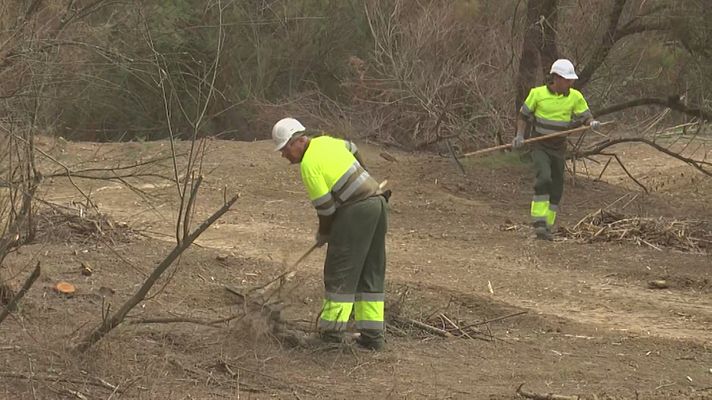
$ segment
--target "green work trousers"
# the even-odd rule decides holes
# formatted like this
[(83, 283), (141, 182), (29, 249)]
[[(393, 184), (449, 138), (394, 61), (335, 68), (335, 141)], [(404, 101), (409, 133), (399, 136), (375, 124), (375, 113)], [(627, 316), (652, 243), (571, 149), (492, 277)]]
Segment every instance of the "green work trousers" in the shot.
[(535, 227), (546, 227), (551, 228), (555, 223), (559, 205), (563, 195), (564, 183), (565, 158), (563, 152), (549, 149), (543, 146), (534, 146), (531, 153), (532, 158), (536, 173), (536, 180), (534, 188), (535, 193), (531, 206), (531, 214), (533, 221)]
[(355, 323), (363, 338), (370, 340), (382, 340), (384, 329), (384, 300), (386, 255), (385, 250), (385, 238), (387, 230), (387, 220), (388, 206), (384, 197), (379, 195), (337, 209), (330, 233), (324, 271), (325, 296), (318, 327), (326, 334), (337, 334), (345, 329), (353, 311)]

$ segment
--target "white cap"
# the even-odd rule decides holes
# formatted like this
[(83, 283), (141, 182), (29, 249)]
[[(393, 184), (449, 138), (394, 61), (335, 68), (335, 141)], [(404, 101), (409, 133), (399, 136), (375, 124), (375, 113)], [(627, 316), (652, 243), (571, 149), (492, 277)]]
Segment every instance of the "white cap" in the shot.
[(297, 120), (293, 118), (283, 118), (275, 124), (272, 130), (272, 138), (275, 144), (275, 151), (280, 151), (287, 143), (291, 139), (295, 133), (305, 131), (305, 127)]
[(552, 64), (551, 68), (550, 73), (559, 75), (563, 78), (568, 79), (579, 79), (575, 72), (574, 66), (573, 66), (572, 62), (567, 59), (558, 59)]

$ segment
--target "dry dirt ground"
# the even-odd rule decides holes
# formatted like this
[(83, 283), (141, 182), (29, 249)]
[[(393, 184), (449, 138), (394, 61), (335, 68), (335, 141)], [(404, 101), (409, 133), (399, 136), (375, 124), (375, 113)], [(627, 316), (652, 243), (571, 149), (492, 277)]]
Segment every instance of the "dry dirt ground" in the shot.
[[(407, 318), (431, 322), (441, 313), (463, 325), (523, 313), (479, 326), (484, 334), (478, 338), (445, 338), (402, 326), (388, 336), (388, 350), (381, 353), (292, 348), (272, 337), (258, 312), (213, 325), (200, 323), (242, 314), (244, 310), (224, 286), (245, 290), (264, 284), (285, 271), (311, 245), (316, 219), (300, 183), (297, 169), (270, 151), (271, 143), (212, 141), (204, 162), (205, 182), (194, 221), (200, 221), (221, 205), (225, 194), (241, 193), (239, 202), (188, 250), (123, 324), (82, 355), (71, 351), (78, 341), (102, 319), (102, 309), (111, 312), (136, 291), (144, 276), (172, 249), (176, 188), (158, 179), (132, 180), (134, 191), (117, 182), (73, 179), (115, 223), (116, 230), (98, 238), (72, 231), (66, 224), (45, 222), (40, 241), (23, 248), (6, 259), (2, 272), (18, 288), (38, 260), (43, 273), (22, 302), (18, 311), (0, 325), (0, 399), (264, 399), (428, 398), (449, 399), (514, 399), (520, 383), (527, 391), (605, 399), (712, 399), (712, 257), (625, 243), (587, 244), (561, 238), (554, 242), (535, 241), (527, 225), (532, 176), (528, 167), (505, 156), (466, 161), (467, 176), (460, 175), (452, 162), (439, 156), (390, 151), (397, 163), (378, 156), (385, 149), (360, 143), (368, 167), (393, 190), (388, 241), (388, 312)], [(712, 220), (712, 182), (691, 169), (640, 146), (617, 147), (641, 181), (657, 190), (646, 196), (617, 168), (609, 167), (601, 181), (594, 180), (603, 165), (588, 164), (590, 177), (568, 178), (560, 223), (569, 227), (591, 212), (614, 203), (630, 215)], [(167, 154), (166, 142), (113, 144), (71, 143), (46, 139), (40, 145), (72, 169), (113, 166)], [(323, 250), (317, 250), (293, 270), (297, 272), (278, 295), (287, 307), (283, 317), (310, 327), (320, 307)], [(82, 198), (66, 178), (46, 179), (41, 197), (80, 211)], [(77, 294), (67, 299), (50, 289), (60, 279), (76, 284)], [(148, 318), (194, 318), (198, 323), (140, 323)], [(670, 287), (650, 290), (648, 281), (665, 278)], [(92, 276), (81, 275), (81, 262), (93, 268)]]

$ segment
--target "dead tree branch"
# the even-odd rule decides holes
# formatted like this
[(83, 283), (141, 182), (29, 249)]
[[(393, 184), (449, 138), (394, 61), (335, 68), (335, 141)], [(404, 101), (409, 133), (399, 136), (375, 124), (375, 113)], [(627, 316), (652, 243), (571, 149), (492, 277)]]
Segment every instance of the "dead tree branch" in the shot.
[(596, 116), (598, 117), (627, 109), (629, 108), (648, 105), (656, 105), (663, 106), (682, 113), (708, 121), (712, 121), (712, 111), (706, 110), (701, 107), (689, 107), (681, 102), (681, 96), (677, 95), (673, 95), (665, 98), (651, 97), (641, 98), (632, 100), (606, 107), (596, 112)]
[(0, 313), (0, 324), (9, 315), (11, 311), (15, 309), (17, 304), (27, 292), (34, 283), (39, 276), (41, 271), (40, 263), (38, 262), (32, 274), (28, 278), (25, 282), (22, 287), (12, 299), (5, 305)]
[(588, 82), (596, 71), (604, 61), (619, 38), (616, 34), (622, 13), (627, 0), (614, 0), (613, 8), (608, 17), (608, 26), (606, 32), (602, 38), (601, 43), (586, 64), (586, 65), (579, 75), (576, 85), (579, 88), (584, 87)]
[(646, 186), (645, 186), (634, 177), (625, 166), (622, 161), (618, 156), (617, 154), (613, 153), (606, 153), (602, 152), (599, 154), (609, 156), (615, 158), (621, 168), (631, 180), (635, 182), (638, 186), (642, 188), (645, 193), (648, 193), (649, 191)]
[(594, 155), (612, 155), (610, 154), (603, 153), (604, 150), (612, 146), (623, 143), (643, 143), (661, 152), (686, 163), (704, 174), (708, 176), (712, 176), (712, 163), (702, 160), (696, 160), (682, 155), (658, 144), (648, 139), (642, 138), (618, 138), (616, 139), (610, 139), (600, 142), (585, 150), (577, 154), (577, 158), (588, 157)]
[(453, 337), (453, 334), (449, 332), (444, 330), (424, 323), (410, 318), (405, 318), (395, 317), (394, 320), (399, 323), (403, 325), (411, 325), (425, 331), (442, 337), (449, 338)]
[(526, 311), (522, 311), (490, 319), (470, 324), (463, 327), (461, 328), (464, 329), (471, 328), (503, 320), (510, 318), (528, 313), (528, 311), (524, 310)]
[(579, 400), (582, 398), (579, 396), (568, 396), (553, 394), (554, 393), (540, 394), (523, 390), (524, 383), (517, 388), (516, 393), (518, 396), (526, 398), (533, 400)]
[(116, 313), (107, 318), (87, 336), (82, 340), (76, 348), (76, 352), (84, 352), (122, 322), (131, 310), (146, 297), (148, 293), (162, 274), (203, 232), (229, 210), (232, 205), (238, 200), (239, 195), (235, 195), (225, 204), (207, 219), (191, 233), (176, 244), (176, 245), (169, 255), (160, 263), (146, 280), (141, 287), (131, 298), (126, 301)]
[(50, 382), (64, 382), (82, 385), (90, 385), (104, 388), (121, 393), (123, 390), (119, 389), (117, 385), (111, 384), (101, 378), (85, 379), (76, 379), (54, 375), (50, 375), (38, 374), (33, 372), (27, 374), (11, 372), (0, 372), (0, 377), (11, 379), (17, 379), (28, 380), (35, 379)]

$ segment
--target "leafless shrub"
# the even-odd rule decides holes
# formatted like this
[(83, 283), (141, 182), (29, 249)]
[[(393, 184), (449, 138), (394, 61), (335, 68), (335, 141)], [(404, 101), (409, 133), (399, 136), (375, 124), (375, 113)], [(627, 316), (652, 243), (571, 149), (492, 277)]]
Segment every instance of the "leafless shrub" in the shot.
[(501, 113), (506, 107), (509, 86), (506, 71), (493, 66), (507, 64), (506, 48), (501, 33), (493, 21), (485, 25), (472, 14), (464, 14), (460, 4), (438, 1), (419, 3), (394, 0), (390, 1), (367, 2), (364, 9), (374, 42), (372, 58), (365, 61), (353, 56), (349, 62), (353, 70), (353, 77), (344, 83), (350, 90), (357, 115), (371, 121), (363, 123), (373, 129), (369, 134), (381, 140), (414, 149), (422, 148), (435, 143), (444, 137), (457, 136), (465, 140), (492, 144), (504, 129), (503, 122), (508, 119)]
[[(159, 87), (169, 134), (173, 166), (173, 181), (178, 199), (177, 216), (175, 222), (175, 245), (168, 255), (156, 265), (150, 275), (143, 281), (138, 290), (113, 313), (108, 309), (102, 309), (102, 320), (81, 339), (74, 350), (84, 352), (124, 321), (127, 316), (139, 303), (145, 299), (159, 279), (193, 243), (201, 234), (231, 208), (238, 199), (238, 194), (228, 198), (226, 192), (222, 206), (196, 226), (193, 221), (200, 187), (203, 181), (202, 166), (207, 144), (205, 139), (199, 140), (199, 133), (206, 121), (207, 111), (216, 94), (215, 84), (221, 61), (224, 42), (223, 3), (218, 0), (210, 6), (218, 15), (218, 23), (215, 34), (215, 44), (214, 57), (211, 63), (198, 72), (193, 72), (185, 65), (178, 65), (179, 71), (172, 71), (163, 54), (156, 49), (150, 29), (145, 22), (146, 41), (153, 52), (154, 83)], [(172, 124), (175, 118), (180, 118), (191, 129), (185, 166), (179, 164), (179, 153), (176, 148), (178, 139)], [(192, 92), (191, 100), (193, 107), (188, 108), (178, 94), (177, 88), (186, 81), (175, 80), (175, 76), (189, 76), (191, 80), (197, 82), (197, 87), (180, 88)]]

